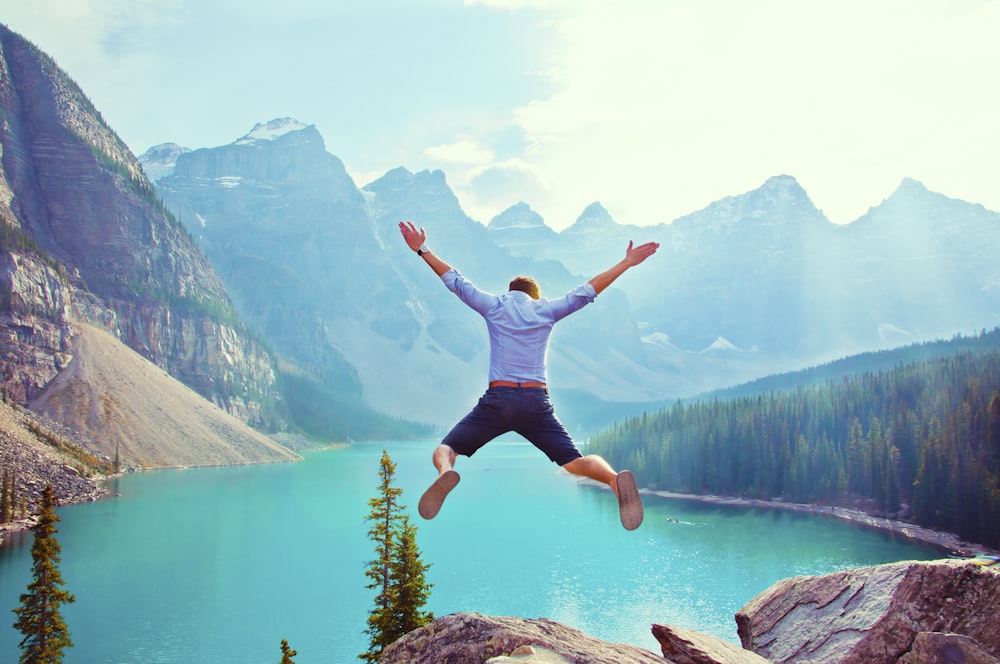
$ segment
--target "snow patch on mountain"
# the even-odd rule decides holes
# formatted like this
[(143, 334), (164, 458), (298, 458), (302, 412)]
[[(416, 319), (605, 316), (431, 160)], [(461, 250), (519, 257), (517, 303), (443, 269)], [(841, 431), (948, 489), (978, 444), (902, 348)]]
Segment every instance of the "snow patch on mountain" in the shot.
[(308, 128), (308, 126), (292, 118), (281, 118), (262, 123), (257, 123), (249, 133), (235, 142), (236, 145), (243, 145), (259, 141), (271, 141), (290, 133)]
[(660, 332), (655, 332), (649, 335), (641, 337), (642, 342), (652, 345), (670, 348), (677, 348), (671, 342), (669, 337), (667, 334)]
[(719, 336), (714, 342), (702, 351), (703, 353), (716, 352), (744, 352), (744, 350), (731, 343), (723, 337)]
[(177, 157), (192, 150), (174, 143), (163, 143), (153, 146), (137, 158), (148, 179), (155, 183), (164, 177), (171, 176), (175, 172)]

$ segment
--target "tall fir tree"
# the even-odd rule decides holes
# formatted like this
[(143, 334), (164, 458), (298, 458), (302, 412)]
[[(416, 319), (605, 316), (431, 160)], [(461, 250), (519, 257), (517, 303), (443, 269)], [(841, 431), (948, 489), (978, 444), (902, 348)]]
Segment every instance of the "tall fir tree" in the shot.
[(421, 611), (429, 598), (431, 585), (427, 583), (425, 573), (431, 565), (422, 563), (419, 549), (416, 543), (416, 528), (405, 515), (398, 533), (399, 537), (395, 564), (392, 571), (392, 584), (396, 591), (395, 617), (400, 635), (405, 634), (429, 623), (433, 618), (433, 614)]
[(25, 636), (20, 643), (21, 652), (19, 664), (58, 664), (62, 662), (64, 648), (73, 647), (69, 632), (60, 612), (60, 606), (65, 603), (74, 603), (75, 597), (60, 587), (64, 584), (59, 568), (61, 547), (55, 537), (56, 529), (55, 524), (60, 520), (55, 512), (56, 499), (51, 486), (47, 486), (43, 492), (38, 514), (39, 522), (34, 531), (34, 542), (32, 548), (33, 576), (27, 592), (20, 597), (21, 605), (13, 610), (18, 617), (13, 626)]
[(381, 655), (383, 649), (408, 632), (427, 624), (433, 619), (433, 614), (421, 610), (429, 597), (431, 585), (426, 582), (425, 573), (430, 566), (422, 562), (416, 542), (416, 527), (411, 524), (404, 505), (399, 501), (403, 490), (394, 486), (395, 465), (384, 450), (380, 462), (378, 495), (369, 500), (370, 512), (366, 519), (370, 523), (369, 538), (375, 545), (376, 558), (368, 563), (365, 574), (371, 581), (366, 587), (377, 591), (373, 608), (368, 617), (366, 631), (370, 639), (369, 650), (358, 657), (363, 660), (375, 664)]

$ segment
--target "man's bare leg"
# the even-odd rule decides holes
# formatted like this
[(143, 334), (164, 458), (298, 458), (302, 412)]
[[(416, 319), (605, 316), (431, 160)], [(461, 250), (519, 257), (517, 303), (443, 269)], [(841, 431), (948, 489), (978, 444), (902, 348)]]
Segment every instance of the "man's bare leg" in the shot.
[(633, 530), (641, 524), (643, 517), (643, 507), (634, 477), (630, 471), (616, 472), (605, 459), (597, 455), (589, 455), (574, 460), (562, 466), (568, 472), (593, 479), (609, 485), (618, 498), (622, 525), (628, 530)]
[(457, 455), (451, 447), (444, 444), (439, 444), (435, 450), (432, 457), (433, 462), (440, 475), (452, 469), (454, 465)]
[(425, 492), (418, 503), (418, 512), (425, 519), (432, 519), (437, 515), (445, 499), (450, 492), (460, 481), (459, 475), (453, 468), (457, 455), (450, 446), (441, 444), (434, 451), (432, 460), (439, 473), (438, 477)]
[(617, 473), (606, 460), (597, 455), (589, 455), (581, 457), (563, 465), (562, 468), (573, 474), (590, 478), (604, 483), (610, 486), (617, 496), (618, 492), (616, 479)]

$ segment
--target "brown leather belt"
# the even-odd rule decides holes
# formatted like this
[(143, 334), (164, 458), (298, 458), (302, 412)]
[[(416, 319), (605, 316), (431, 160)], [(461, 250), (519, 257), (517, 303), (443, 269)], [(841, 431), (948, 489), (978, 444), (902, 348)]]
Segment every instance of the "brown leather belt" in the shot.
[(545, 389), (547, 387), (545, 383), (539, 382), (516, 382), (500, 380), (489, 382), (489, 388), (498, 387), (529, 388), (541, 388)]

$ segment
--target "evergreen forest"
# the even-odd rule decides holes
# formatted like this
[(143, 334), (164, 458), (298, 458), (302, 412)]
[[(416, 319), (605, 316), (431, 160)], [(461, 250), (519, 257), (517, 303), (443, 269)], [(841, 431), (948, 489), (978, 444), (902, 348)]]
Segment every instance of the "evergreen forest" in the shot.
[(903, 519), (927, 527), (954, 533), (965, 539), (1000, 549), (1000, 328), (972, 337), (872, 354), (870, 366), (878, 368), (817, 382), (814, 370), (809, 381), (790, 389), (753, 392), (743, 387), (740, 396), (704, 398), (626, 420), (592, 438), (587, 451), (605, 456), (615, 467), (632, 469), (641, 487), (681, 493), (733, 496), (841, 506)]

